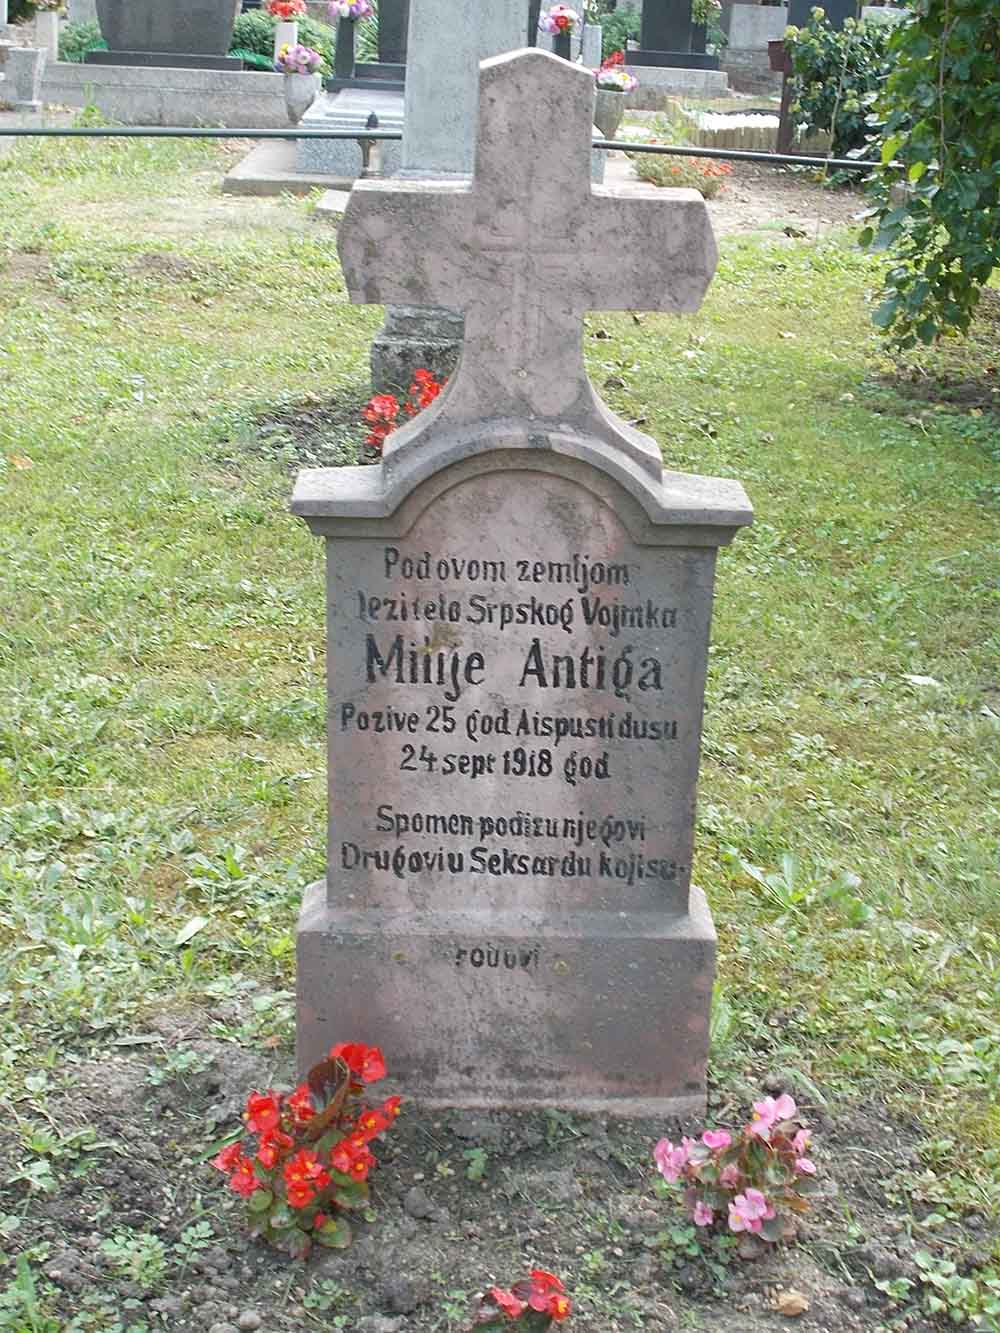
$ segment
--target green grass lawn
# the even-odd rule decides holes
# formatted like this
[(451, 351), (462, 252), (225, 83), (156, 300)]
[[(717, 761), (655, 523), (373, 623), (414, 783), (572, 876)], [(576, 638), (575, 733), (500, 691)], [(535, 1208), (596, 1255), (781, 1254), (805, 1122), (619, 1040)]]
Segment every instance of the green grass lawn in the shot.
[[(255, 421), (291, 403), (336, 397), (347, 408), (367, 395), (367, 347), (381, 312), (348, 304), (331, 232), (302, 202), (222, 200), (217, 189), (229, 149), (192, 143), (20, 145), (0, 161), (0, 1086), (29, 1118), (82, 1052), (136, 1039), (162, 1007), (244, 997), (242, 1022), (224, 1031), (245, 1042), (290, 1037), (295, 918), (302, 889), (324, 866), (323, 609), (321, 546), (289, 512), (290, 446), (265, 447)], [(984, 384), (985, 403), (970, 410), (904, 396), (868, 322), (879, 269), (844, 237), (818, 244), (775, 236), (729, 242), (703, 312), (692, 318), (593, 315), (586, 347), (591, 373), (613, 406), (659, 439), (670, 466), (742, 479), (756, 506), (756, 522), (720, 560), (695, 870), (712, 903), (722, 945), (713, 1078), (753, 1092), (767, 1073), (832, 1103), (885, 1100), (947, 1146), (913, 1180), (940, 1213), (1000, 1207), (1000, 926), (997, 823), (1000, 699), (999, 415), (988, 404), (997, 364), (989, 335), (959, 351), (925, 353), (922, 368)]]

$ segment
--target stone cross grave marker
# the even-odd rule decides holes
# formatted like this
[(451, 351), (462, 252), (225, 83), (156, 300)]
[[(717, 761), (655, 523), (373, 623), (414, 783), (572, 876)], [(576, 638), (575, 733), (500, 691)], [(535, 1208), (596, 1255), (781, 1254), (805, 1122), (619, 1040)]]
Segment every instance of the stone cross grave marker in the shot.
[(752, 518), (739, 483), (664, 471), (656, 444), (614, 416), (591, 387), (582, 362), (583, 314), (592, 309), (696, 310), (717, 259), (705, 205), (695, 191), (591, 187), (589, 167), (593, 74), (535, 49), (482, 62), (476, 167), (472, 182), (377, 180), (355, 185), (338, 240), (352, 300), (451, 307), (464, 313), (467, 333), (458, 371), (436, 403), (387, 439), (382, 465), (302, 472), (292, 506), (328, 544), (329, 867), (326, 879), (307, 890), (298, 931), (298, 1061), (304, 1070), (338, 1039), (380, 1043), (403, 1088), (430, 1105), (551, 1105), (646, 1115), (702, 1108), (716, 937), (703, 895), (691, 883), (694, 806), (716, 549)]

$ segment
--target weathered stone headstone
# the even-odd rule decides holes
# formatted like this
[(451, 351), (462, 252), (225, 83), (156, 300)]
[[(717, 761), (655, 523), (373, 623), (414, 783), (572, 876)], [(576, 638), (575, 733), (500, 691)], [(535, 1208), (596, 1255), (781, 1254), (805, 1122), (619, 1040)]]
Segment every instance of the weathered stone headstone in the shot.
[(705, 203), (695, 191), (591, 187), (589, 164), (594, 91), (592, 74), (534, 49), (482, 63), (476, 173), (471, 183), (374, 179), (356, 184), (339, 235), (341, 257), (352, 300), (439, 305), (465, 313), (466, 335), (459, 370), (436, 403), (388, 439), (382, 465), (301, 473), (291, 507), (328, 541), (329, 870), (306, 894), (298, 931), (298, 1061), (303, 1070), (336, 1040), (378, 1042), (409, 1093), (433, 1105), (557, 1105), (649, 1115), (703, 1107), (715, 936), (703, 894), (690, 884), (695, 789), (716, 550), (752, 517), (739, 483), (664, 471), (656, 444), (615, 417), (594, 392), (582, 364), (583, 315), (590, 309), (696, 310), (717, 260)]

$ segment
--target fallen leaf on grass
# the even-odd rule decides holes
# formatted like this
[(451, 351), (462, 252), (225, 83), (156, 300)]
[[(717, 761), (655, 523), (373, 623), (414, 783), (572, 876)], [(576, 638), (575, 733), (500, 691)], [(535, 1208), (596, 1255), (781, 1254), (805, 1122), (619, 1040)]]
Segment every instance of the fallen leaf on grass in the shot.
[(201, 916), (196, 916), (189, 920), (178, 932), (174, 941), (175, 947), (179, 947), (186, 943), (204, 928), (208, 923), (208, 918)]
[(902, 678), (914, 686), (925, 686), (937, 688), (942, 688), (941, 683), (931, 676), (903, 673)]
[(9, 460), (13, 467), (18, 470), (24, 470), (29, 469), (35, 466), (34, 462), (29, 457), (22, 455), (15, 454), (9, 456)]
[(804, 1294), (794, 1289), (788, 1289), (780, 1292), (775, 1299), (774, 1308), (777, 1312), (787, 1317), (798, 1317), (809, 1309), (810, 1305), (809, 1298)]

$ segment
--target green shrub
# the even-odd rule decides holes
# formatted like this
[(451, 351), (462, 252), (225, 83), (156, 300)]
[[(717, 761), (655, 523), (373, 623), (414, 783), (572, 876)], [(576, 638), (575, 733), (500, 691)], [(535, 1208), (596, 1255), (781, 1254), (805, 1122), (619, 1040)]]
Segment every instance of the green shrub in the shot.
[(864, 150), (872, 135), (866, 119), (888, 74), (887, 48), (892, 29), (890, 24), (846, 19), (843, 31), (836, 31), (826, 22), (822, 8), (813, 8), (809, 24), (802, 28), (788, 28), (785, 39), (793, 67), (793, 114), (806, 125), (808, 133), (827, 130), (831, 133), (833, 155), (841, 157)]
[(889, 73), (874, 111), (883, 125), (880, 165), (872, 177), (873, 215), (861, 241), (891, 252), (894, 263), (886, 270), (884, 297), (873, 318), (902, 347), (931, 342), (949, 330), (967, 333), (983, 288), (1000, 265), (1000, 83), (996, 74), (1000, 31), (996, 0), (921, 0), (909, 22), (899, 24), (889, 37)]
[[(273, 61), (275, 19), (263, 11), (253, 10), (237, 16), (230, 52), (250, 61), (251, 55), (264, 59), (263, 68), (271, 68)], [(312, 47), (323, 56), (324, 62), (322, 73), (327, 76), (333, 69), (335, 45), (335, 29), (327, 24), (304, 18), (298, 20), (299, 40), (302, 44)]]
[(639, 14), (632, 10), (620, 10), (600, 15), (600, 25), (602, 29), (602, 59), (606, 59), (611, 53), (617, 50), (625, 51), (627, 39), (636, 39), (640, 38), (641, 22)]
[(93, 50), (107, 49), (107, 45), (102, 36), (99, 25), (96, 21), (92, 22), (66, 24), (62, 29), (59, 40), (59, 60), (74, 63), (82, 63), (87, 53)]

